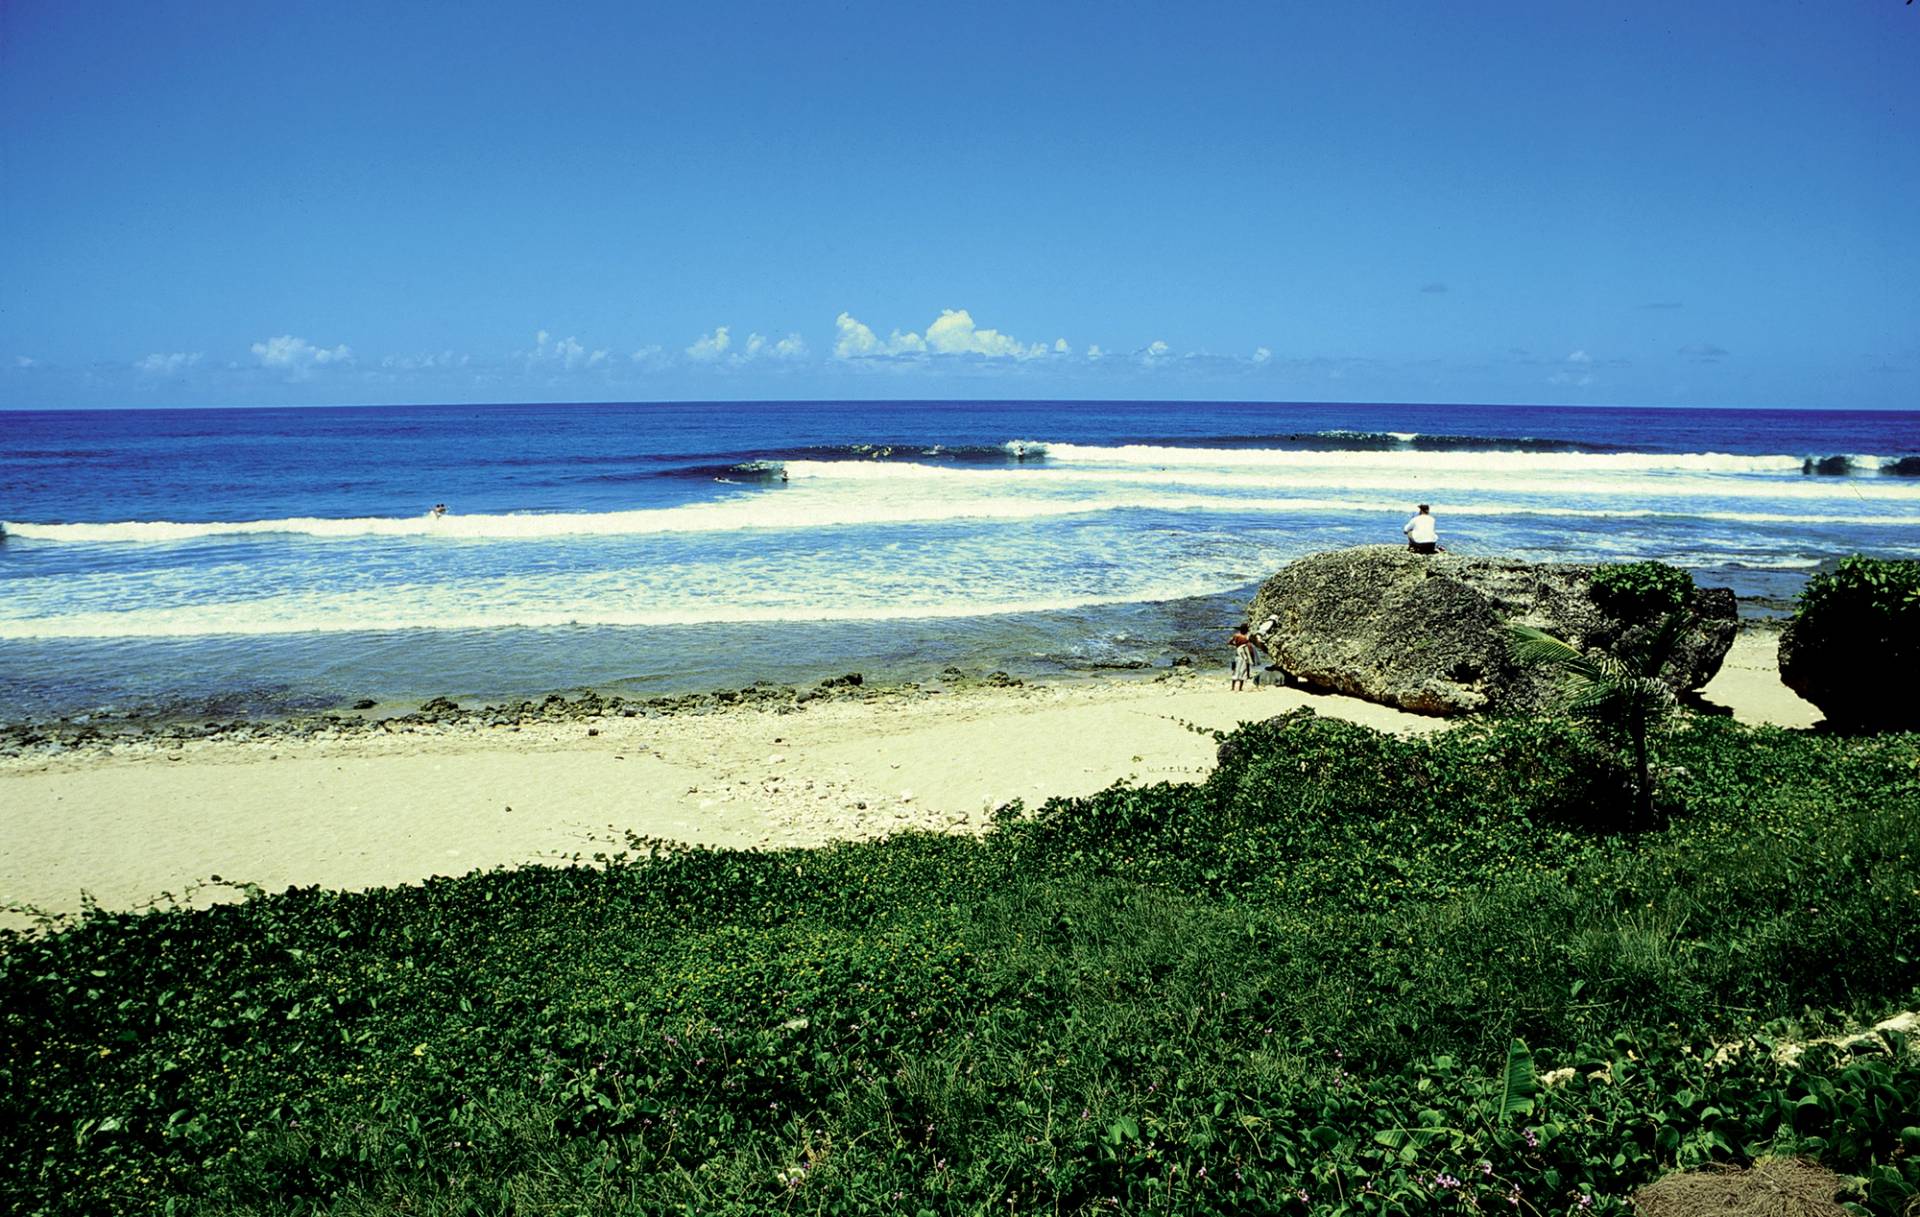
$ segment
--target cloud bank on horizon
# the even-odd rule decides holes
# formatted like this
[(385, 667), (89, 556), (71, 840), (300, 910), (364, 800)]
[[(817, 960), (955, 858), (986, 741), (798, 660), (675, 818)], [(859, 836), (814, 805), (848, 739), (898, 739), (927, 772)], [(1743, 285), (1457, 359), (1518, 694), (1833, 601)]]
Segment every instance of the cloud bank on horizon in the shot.
[[(737, 397), (740, 385), (765, 383), (755, 377), (848, 369), (895, 369), (902, 376), (945, 374), (973, 384), (988, 376), (1000, 390), (1018, 392), (1032, 372), (1034, 385), (1057, 386), (1062, 372), (1093, 391), (1131, 387), (1178, 398), (1233, 385), (1244, 393), (1324, 388), (1335, 401), (1349, 378), (1398, 374), (1394, 366), (1372, 358), (1317, 355), (1279, 356), (1265, 343), (1244, 354), (1181, 350), (1158, 338), (1126, 351), (1091, 343), (1078, 348), (1065, 339), (1025, 341), (977, 322), (967, 308), (944, 308), (920, 330), (892, 328), (885, 337), (844, 309), (833, 320), (832, 340), (819, 355), (799, 331), (775, 339), (754, 331), (737, 340), (733, 324), (718, 324), (682, 346), (646, 343), (620, 359), (612, 346), (594, 346), (545, 328), (534, 331), (531, 344), (498, 351), (397, 352), (362, 361), (351, 344), (280, 334), (249, 343), (245, 359), (209, 360), (205, 352), (154, 352), (124, 364), (101, 362), (74, 368), (18, 355), (11, 368), (17, 383), (55, 383), (74, 376), (130, 394), (124, 405), (162, 404), (155, 391), (186, 403), (236, 394), (270, 397), (275, 389), (295, 387), (307, 397), (389, 401), (397, 390), (457, 388), (443, 400), (498, 400), (500, 388), (539, 391), (553, 401), (631, 394), (637, 400), (663, 398), (662, 387), (675, 384), (685, 396)], [(1603, 382), (1594, 369), (1629, 368), (1630, 359), (1595, 356), (1582, 347), (1559, 358), (1540, 359), (1524, 348), (1510, 348), (1501, 361), (1513, 370), (1545, 368), (1519, 378), (1546, 386), (1587, 388)], [(1719, 364), (1731, 353), (1713, 342), (1690, 342), (1675, 349), (1690, 364)], [(913, 386), (896, 378), (888, 382), (888, 396)], [(458, 385), (477, 387), (475, 395), (458, 392)]]

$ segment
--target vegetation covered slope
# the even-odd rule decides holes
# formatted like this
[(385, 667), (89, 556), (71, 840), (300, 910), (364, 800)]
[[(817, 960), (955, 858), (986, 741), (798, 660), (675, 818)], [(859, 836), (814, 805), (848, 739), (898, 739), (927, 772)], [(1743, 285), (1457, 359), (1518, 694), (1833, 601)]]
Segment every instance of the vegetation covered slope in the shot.
[(1873, 1058), (1814, 1052), (1789, 1069), (1758, 1048), (1710, 1065), (1715, 1045), (1770, 1025), (1812, 1035), (1911, 1002), (1920, 975), (1920, 736), (1837, 739), (1689, 719), (1661, 745), (1664, 826), (1630, 837), (1599, 832), (1620, 798), (1619, 771), (1565, 724), (1513, 722), (1409, 742), (1308, 716), (1242, 730), (1203, 786), (1122, 787), (1006, 817), (986, 839), (915, 836), (804, 853), (665, 852), (599, 866), (489, 873), (355, 895), (302, 890), (193, 913), (97, 917), (53, 937), (10, 939), (0, 957), (0, 1205), (17, 1212), (795, 1213), (1238, 1212), (1624, 1211), (1629, 1191), (1675, 1165), (1797, 1150), (1862, 1180), (1858, 1204), (1894, 1214), (1920, 1182), (1920, 1059), (1892, 1034)]

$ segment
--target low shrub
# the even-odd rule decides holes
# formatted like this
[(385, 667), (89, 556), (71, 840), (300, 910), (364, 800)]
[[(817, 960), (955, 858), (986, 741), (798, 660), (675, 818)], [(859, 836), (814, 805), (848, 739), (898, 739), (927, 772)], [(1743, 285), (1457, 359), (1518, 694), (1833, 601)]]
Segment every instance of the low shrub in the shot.
[(1631, 563), (1602, 565), (1595, 568), (1590, 583), (1590, 589), (1596, 604), (1611, 617), (1627, 625), (1654, 623), (1686, 607), (1694, 586), (1691, 574), (1683, 569), (1656, 560)]
[(1781, 680), (1823, 711), (1830, 726), (1844, 730), (1909, 730), (1920, 728), (1920, 701), (1911, 692), (1920, 680), (1920, 561), (1870, 558), (1856, 554), (1843, 560), (1833, 571), (1812, 576), (1799, 598), (1795, 615), (1784, 630), (1779, 649)]

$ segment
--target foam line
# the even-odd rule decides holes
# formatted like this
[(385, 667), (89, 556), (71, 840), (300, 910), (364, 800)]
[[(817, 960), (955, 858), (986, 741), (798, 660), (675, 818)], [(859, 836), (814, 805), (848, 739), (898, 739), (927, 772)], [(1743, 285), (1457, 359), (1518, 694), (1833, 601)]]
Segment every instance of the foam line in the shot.
[(493, 610), (452, 613), (369, 610), (362, 600), (343, 600), (336, 608), (290, 612), (284, 602), (229, 603), (165, 609), (83, 613), (59, 617), (0, 622), (0, 640), (152, 638), (524, 628), (619, 627), (660, 627), (690, 625), (941, 620), (1080, 609), (1105, 605), (1163, 601), (1227, 591), (1234, 585), (1199, 587), (1184, 585), (1111, 595), (983, 602), (972, 600), (946, 603), (878, 605), (748, 605), (705, 603), (698, 606), (647, 611), (549, 610), (531, 606), (503, 606)]
[[(324, 539), (395, 538), (444, 538), (452, 540), (536, 540), (588, 537), (612, 537), (764, 529), (822, 528), (977, 520), (1028, 520), (1130, 510), (1248, 513), (1357, 512), (1397, 518), (1408, 510), (1400, 499), (1234, 497), (1213, 495), (1142, 494), (1090, 497), (929, 496), (906, 498), (803, 500), (774, 494), (749, 496), (718, 503), (647, 511), (339, 519), (300, 518), (204, 523), (154, 522), (52, 524), (6, 523), (8, 535), (24, 540), (70, 543), (167, 543), (219, 538), (287, 535)], [(1884, 514), (1707, 510), (1683, 506), (1684, 497), (1637, 485), (1584, 495), (1579, 506), (1470, 502), (1446, 506), (1440, 514), (1459, 516), (1517, 515), (1579, 519), (1687, 518), (1770, 524), (1920, 526), (1920, 514)], [(1669, 500), (1660, 507), (1612, 508), (1591, 505), (1595, 499), (1652, 494)], [(1883, 497), (1920, 508), (1920, 494), (1909, 491)], [(994, 475), (952, 473), (957, 478)], [(1821, 495), (1828, 500), (1852, 497)]]

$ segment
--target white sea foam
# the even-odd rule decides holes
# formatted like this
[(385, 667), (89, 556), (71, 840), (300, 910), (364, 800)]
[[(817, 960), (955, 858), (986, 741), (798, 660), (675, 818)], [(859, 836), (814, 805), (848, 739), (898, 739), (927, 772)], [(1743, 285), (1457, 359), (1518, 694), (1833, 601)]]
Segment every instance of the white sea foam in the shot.
[(1231, 589), (1233, 582), (1198, 588), (1187, 584), (1142, 587), (1118, 594), (869, 604), (827, 603), (773, 604), (705, 603), (668, 608), (625, 610), (592, 605), (559, 609), (528, 603), (452, 611), (436, 605), (369, 605), (364, 599), (343, 597), (320, 603), (271, 600), (70, 614), (26, 620), (0, 621), (0, 640), (163, 638), (518, 628), (549, 629), (580, 627), (658, 627), (717, 624), (869, 622), (961, 619), (1170, 600)]
[(1711, 452), (1667, 454), (1641, 453), (1542, 452), (1519, 450), (1465, 450), (1431, 451), (1392, 449), (1368, 450), (1254, 449), (1195, 448), (1154, 445), (1097, 446), (1051, 443), (1045, 445), (1048, 463), (1081, 463), (1101, 465), (1194, 466), (1225, 468), (1254, 466), (1291, 469), (1352, 468), (1413, 468), (1429, 474), (1527, 471), (1594, 474), (1652, 472), (1724, 473), (1801, 473), (1805, 457), (1782, 455), (1746, 455)]
[[(79, 543), (157, 543), (274, 535), (337, 539), (420, 538), (491, 541), (783, 529), (815, 529), (964, 520), (1021, 520), (1140, 509), (1298, 512), (1349, 509), (1394, 514), (1414, 501), (1430, 501), (1455, 514), (1665, 515), (1771, 523), (1844, 524), (1909, 522), (1920, 506), (1920, 483), (1898, 478), (1803, 477), (1800, 458), (1786, 455), (1492, 452), (1332, 451), (1076, 445), (1014, 439), (1007, 450), (1047, 454), (1044, 462), (985, 468), (896, 460), (796, 460), (784, 463), (788, 485), (763, 484), (712, 502), (646, 510), (344, 518), (296, 517), (234, 521), (8, 522), (6, 532), (22, 540)], [(1792, 505), (1792, 510), (1732, 512), (1729, 503)], [(1501, 500), (1540, 499), (1508, 508)]]
[(6, 523), (7, 533), (20, 539), (68, 542), (178, 542), (220, 537), (287, 535), (336, 539), (385, 538), (444, 538), (454, 540), (535, 540), (577, 537), (713, 532), (751, 529), (820, 528), (893, 523), (972, 519), (1020, 519), (1083, 513), (1110, 507), (1106, 502), (1066, 500), (1045, 501), (974, 499), (941, 503), (930, 498), (906, 503), (889, 500), (842, 498), (805, 504), (777, 495), (757, 495), (716, 503), (649, 510), (595, 513), (543, 513), (446, 516), (438, 519), (371, 517), (341, 519), (295, 518), (227, 522)]
[[(1149, 510), (1242, 513), (1367, 513), (1392, 517), (1407, 510), (1405, 495), (1391, 499), (1150, 493), (1133, 478), (1136, 493), (1019, 495), (984, 493), (919, 493), (867, 496), (830, 495), (811, 499), (778, 493), (750, 495), (717, 503), (643, 511), (337, 519), (301, 518), (222, 522), (6, 523), (7, 533), (23, 540), (74, 543), (159, 543), (282, 535), (339, 540), (374, 538), (442, 538), (450, 540), (531, 540), (934, 523), (970, 520), (1020, 521), (1119, 511)], [(1533, 492), (1557, 501), (1536, 504), (1466, 500), (1447, 504), (1442, 513), (1460, 516), (1520, 515), (1567, 518), (1690, 518), (1739, 522), (1818, 525), (1920, 526), (1920, 488), (1857, 497), (1861, 502), (1911, 506), (1915, 513), (1840, 511), (1740, 511), (1711, 508), (1667, 486), (1635, 479), (1616, 485), (1582, 485), (1576, 495), (1555, 479), (1508, 480), (1497, 487), (1508, 493)], [(1816, 492), (1817, 487), (1796, 484), (1754, 492), (1718, 490), (1725, 497), (1817, 500), (1838, 509), (1857, 496)], [(1007, 475), (938, 469), (930, 471), (929, 481), (955, 490), (974, 480), (997, 480)], [(1206, 484), (1244, 490), (1271, 488), (1271, 483), (1206, 474), (1174, 480), (1174, 485)], [(917, 482), (898, 475), (916, 466), (872, 466), (855, 478)], [(1331, 479), (1325, 488), (1426, 491), (1430, 484), (1380, 487), (1352, 486)], [(1622, 498), (1659, 500), (1657, 506), (1619, 507), (1601, 504)]]
[(1717, 497), (1905, 503), (1920, 507), (1920, 483), (1803, 477), (1795, 464), (1791, 475), (1727, 475), (1684, 470), (1664, 471), (1626, 466), (1617, 471), (1597, 468), (1579, 472), (1537, 468), (1527, 463), (1527, 454), (1515, 454), (1505, 467), (1440, 469), (1402, 460), (1378, 464), (1342, 463), (1316, 468), (1311, 463), (1283, 466), (1218, 466), (1208, 463), (1155, 466), (1143, 463), (1074, 466), (1059, 464), (1021, 469), (973, 469), (908, 462), (794, 461), (786, 465), (792, 483), (921, 484), (940, 487), (942, 495), (961, 488), (996, 494), (1069, 490), (1077, 486), (1190, 487), (1257, 492), (1326, 490), (1375, 491), (1455, 503), (1489, 491), (1546, 495), (1565, 504), (1592, 497), (1627, 496), (1645, 499), (1711, 499)]

